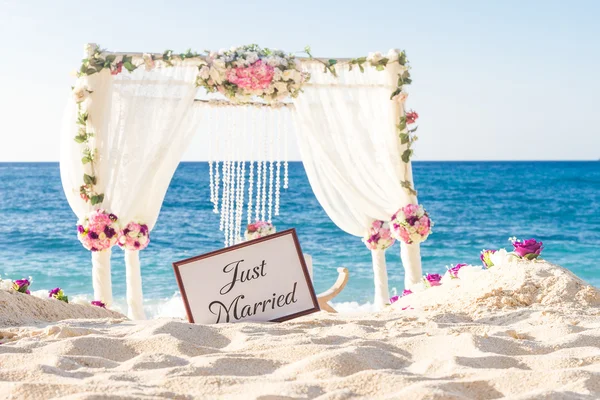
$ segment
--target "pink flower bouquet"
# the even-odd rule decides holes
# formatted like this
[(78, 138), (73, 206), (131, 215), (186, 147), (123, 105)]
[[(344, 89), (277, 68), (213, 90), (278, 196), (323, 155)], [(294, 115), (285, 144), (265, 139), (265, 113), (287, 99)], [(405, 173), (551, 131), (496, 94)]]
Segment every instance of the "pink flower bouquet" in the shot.
[(150, 241), (149, 236), (149, 230), (147, 224), (141, 224), (133, 222), (130, 222), (120, 233), (118, 240), (118, 244), (123, 250), (137, 251), (145, 249), (148, 245)]
[(100, 251), (108, 249), (116, 244), (119, 230), (116, 215), (108, 213), (100, 209), (93, 211), (77, 224), (78, 238), (85, 248), (91, 251)]
[(383, 221), (377, 221), (377, 220), (373, 222), (371, 227), (362, 239), (363, 243), (371, 250), (384, 250), (393, 245), (395, 240), (392, 236), (389, 226), (389, 224)]
[(248, 225), (244, 235), (246, 240), (251, 240), (267, 236), (276, 232), (276, 228), (270, 223), (265, 221), (258, 221)]
[(431, 231), (433, 224), (424, 208), (420, 205), (413, 204), (409, 204), (397, 211), (392, 217), (391, 223), (392, 229), (392, 234), (396, 239), (401, 240), (408, 244), (419, 243), (427, 239)]

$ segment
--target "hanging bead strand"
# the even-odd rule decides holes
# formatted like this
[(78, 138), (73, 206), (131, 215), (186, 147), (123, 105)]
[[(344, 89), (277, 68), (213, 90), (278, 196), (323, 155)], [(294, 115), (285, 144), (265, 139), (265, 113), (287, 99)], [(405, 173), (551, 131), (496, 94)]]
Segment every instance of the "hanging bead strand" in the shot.
[(280, 179), (280, 175), (281, 145), (280, 147), (281, 141), (280, 139), (282, 132), (283, 113), (285, 113), (285, 107), (278, 110), (278, 120), (277, 129), (275, 137), (276, 144), (275, 145), (277, 153), (276, 154), (276, 168), (275, 199), (275, 216), (279, 216), (280, 194), (280, 188), (281, 184)]
[(276, 115), (276, 111), (270, 108), (268, 112), (270, 117), (268, 122), (269, 142), (269, 181), (268, 204), (268, 222), (271, 223), (272, 221), (273, 199), (273, 191), (274, 169), (273, 161), (274, 155), (274, 139), (273, 137), (275, 129), (274, 128), (274, 124)]
[(252, 206), (253, 194), (254, 172), (254, 143), (255, 139), (256, 127), (255, 109), (250, 109), (251, 113), (252, 127), (250, 140), (249, 175), (248, 195), (247, 214), (247, 222), (248, 224), (252, 223)]
[(286, 123), (284, 129), (284, 184), (283, 188), (288, 190), (288, 182), (289, 184), (288, 177), (288, 129), (291, 122), (291, 111), (286, 108)]

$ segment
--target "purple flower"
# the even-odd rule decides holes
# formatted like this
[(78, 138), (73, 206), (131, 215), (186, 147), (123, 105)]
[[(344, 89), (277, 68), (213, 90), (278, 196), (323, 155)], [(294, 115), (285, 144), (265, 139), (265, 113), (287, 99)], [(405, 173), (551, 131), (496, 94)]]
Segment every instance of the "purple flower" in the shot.
[(53, 297), (57, 295), (58, 295), (58, 294), (61, 290), (61, 289), (57, 287), (58, 288), (53, 289), (49, 291), (49, 297)]
[(94, 252), (99, 250), (98, 249), (94, 247), (92, 247), (91, 246), (90, 251)]
[(89, 235), (90, 238), (96, 240), (94, 239), (98, 239), (98, 234), (96, 232), (90, 231), (88, 235)]
[(109, 239), (113, 237), (116, 233), (114, 229), (107, 225), (106, 225), (104, 229), (104, 232), (107, 237)]
[(396, 302), (397, 300), (398, 302), (399, 296), (396, 295), (396, 296), (391, 297), (390, 300), (390, 304), (392, 304)]
[(513, 242), (514, 252), (521, 257), (530, 260), (537, 258), (541, 253), (544, 247), (542, 242), (538, 242), (534, 239), (527, 239), (529, 240), (519, 241), (518, 240)]
[(485, 268), (489, 268), (493, 266), (494, 265), (492, 261), (491, 260), (490, 256), (496, 252), (498, 250), (483, 250), (481, 253), (480, 258)]
[(82, 225), (78, 225), (77, 228), (77, 229), (79, 233), (83, 233), (85, 230), (83, 226)]
[(145, 224), (143, 224), (139, 227), (141, 228), (140, 231), (143, 235), (147, 235), (148, 234), (148, 230), (149, 230), (147, 225)]
[(122, 231), (123, 236), (124, 235), (127, 235), (130, 231), (128, 228), (124, 228)]
[(134, 244), (135, 248), (139, 248), (140, 247), (140, 243), (137, 241), (135, 241)]
[(441, 284), (440, 282), (442, 278), (442, 276), (438, 274), (427, 274), (426, 277), (426, 279), (430, 286), (440, 286)]
[(118, 218), (117, 217), (116, 215), (111, 213), (110, 215), (109, 213), (109, 218), (111, 221), (116, 222)]
[(414, 224), (420, 219), (416, 216), (411, 216), (407, 218), (406, 219), (406, 220), (410, 226), (414, 226)]
[(453, 278), (458, 278), (458, 273), (461, 268), (468, 265), (465, 263), (460, 263), (453, 267), (448, 270), (450, 274)]
[(106, 308), (106, 304), (101, 301), (100, 301), (94, 300), (96, 301), (91, 301), (91, 305), (103, 308)]
[(404, 297), (413, 293), (411, 290), (407, 289), (405, 289), (405, 291), (404, 289), (401, 297)]
[(32, 283), (27, 279), (21, 279), (13, 282), (13, 288), (15, 291), (27, 294), (30, 294), (29, 287)]

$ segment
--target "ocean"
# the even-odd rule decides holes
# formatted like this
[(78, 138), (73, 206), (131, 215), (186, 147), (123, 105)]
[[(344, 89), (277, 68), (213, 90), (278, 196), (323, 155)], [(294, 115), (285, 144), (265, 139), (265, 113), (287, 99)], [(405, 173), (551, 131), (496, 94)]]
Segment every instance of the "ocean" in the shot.
[[(600, 162), (414, 162), (413, 167), (420, 203), (424, 205), (435, 224), (432, 234), (422, 246), (423, 272), (444, 273), (446, 265), (462, 262), (479, 264), (479, 252), (484, 248), (512, 248), (507, 238), (514, 236), (523, 239), (533, 237), (544, 242), (543, 259), (565, 267), (595, 286), (600, 284)], [(0, 163), (0, 277), (14, 279), (33, 276), (32, 290), (46, 290), (59, 286), (71, 297), (92, 298), (90, 253), (81, 246), (76, 235), (76, 218), (68, 205), (62, 190), (58, 163)], [(209, 200), (208, 163), (180, 163), (169, 188), (157, 224), (151, 235), (151, 244), (141, 255), (146, 312), (151, 316), (183, 316), (172, 266), (172, 262), (220, 248), (223, 244), (218, 215), (214, 214)], [(336, 267), (347, 267), (351, 273), (348, 286), (336, 299), (336, 305), (343, 310), (369, 309), (374, 294), (370, 253), (358, 238), (345, 233), (331, 222), (314, 197), (301, 162), (290, 163), (290, 188), (281, 194), (281, 214), (273, 221), (278, 230), (296, 228), (303, 252), (313, 255), (315, 290), (320, 293), (330, 287), (337, 277)], [(117, 307), (123, 309), (125, 302), (125, 271), (122, 251), (115, 246), (112, 257), (113, 287)], [(397, 242), (386, 253), (391, 292), (403, 290), (403, 269), (400, 262), (400, 247)]]

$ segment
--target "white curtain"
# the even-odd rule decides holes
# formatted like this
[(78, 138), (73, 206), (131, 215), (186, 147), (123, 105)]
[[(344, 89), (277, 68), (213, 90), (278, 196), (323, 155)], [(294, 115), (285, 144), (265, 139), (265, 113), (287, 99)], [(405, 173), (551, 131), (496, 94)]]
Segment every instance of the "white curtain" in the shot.
[[(294, 101), (297, 111), (296, 116), (299, 128), (297, 135), (303, 162), (312, 188), (318, 200), (334, 223), (343, 230), (355, 236), (361, 236), (368, 230), (373, 220), (389, 221), (393, 213), (406, 204), (417, 201), (416, 197), (408, 194), (400, 183), (405, 180), (413, 181), (410, 169), (400, 158), (406, 146), (401, 145), (396, 127), (404, 110), (401, 102), (389, 100), (396, 86), (398, 75), (398, 64), (390, 64), (383, 72), (367, 66), (363, 74), (357, 67), (350, 72), (346, 66), (338, 68), (338, 78), (324, 71), (321, 63), (312, 60), (304, 62), (303, 66), (311, 75), (311, 79), (301, 95)], [(406, 286), (416, 283), (421, 275), (421, 269), (418, 245), (402, 246), (401, 251), (411, 253), (402, 257), (407, 274)], [(375, 304), (380, 306), (389, 302), (385, 261), (378, 258), (374, 263), (376, 286)]]
[[(83, 78), (92, 91), (88, 112), (98, 151), (95, 166), (98, 192), (106, 195), (100, 207), (116, 214), (123, 225), (132, 221), (148, 225), (150, 231), (154, 227), (165, 195), (174, 172), (195, 131), (197, 120), (194, 116), (193, 102), (197, 91), (194, 83), (198, 69), (194, 66), (181, 66), (158, 68), (147, 72), (143, 66), (131, 73), (125, 72), (113, 77), (108, 70)], [(81, 145), (72, 140), (76, 133), (76, 105), (71, 102), (68, 106), (61, 141), (61, 176), (66, 197), (75, 214), (80, 218), (92, 209), (91, 203), (85, 203), (79, 196), (79, 186), (83, 184), (82, 177), (89, 167), (81, 164)], [(131, 318), (144, 319), (141, 278), (138, 251), (126, 252), (127, 283), (129, 312)], [(110, 288), (110, 255), (93, 254), (94, 294), (96, 298), (110, 304), (112, 300), (112, 292)]]

